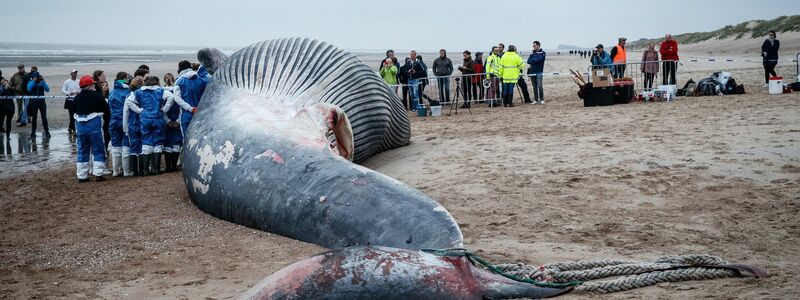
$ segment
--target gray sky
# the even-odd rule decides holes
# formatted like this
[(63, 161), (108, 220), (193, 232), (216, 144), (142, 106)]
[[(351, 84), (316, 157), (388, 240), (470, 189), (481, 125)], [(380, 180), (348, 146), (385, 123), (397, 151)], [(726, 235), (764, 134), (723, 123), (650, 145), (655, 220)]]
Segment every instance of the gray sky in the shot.
[[(800, 1), (796, 0), (656, 1), (611, 0), (593, 1), (576, 0), (528, 1), (472, 1), (415, 0), (401, 1), (360, 0), (350, 1), (301, 0), (288, 1), (196, 0), (129, 1), (36, 0), (32, 1), (5, 1), (0, 17), (6, 27), (0, 41), (15, 42), (144, 45), (205, 46), (234, 48), (267, 39), (295, 36), (311, 37), (327, 41), (346, 49), (360, 49), (433, 50), (444, 48), (456, 50), (487, 48), (498, 42), (528, 46), (534, 40), (540, 40), (545, 48), (555, 48), (558, 43), (589, 47), (598, 43), (613, 44), (619, 35), (633, 40), (643, 37), (656, 37), (664, 34), (714, 30), (723, 26), (754, 19), (771, 19), (781, 15), (800, 14)], [(86, 33), (86, 28), (92, 28), (93, 35)]]

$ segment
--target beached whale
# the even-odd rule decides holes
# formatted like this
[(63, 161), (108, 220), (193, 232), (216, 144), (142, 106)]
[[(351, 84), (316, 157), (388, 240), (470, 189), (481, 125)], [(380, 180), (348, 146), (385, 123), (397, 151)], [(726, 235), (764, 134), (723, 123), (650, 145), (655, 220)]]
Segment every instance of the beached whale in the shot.
[(324, 42), (301, 38), (289, 38), (261, 42), (245, 47), (228, 57), (217, 49), (202, 49), (197, 57), (214, 77), (204, 94), (186, 134), (182, 163), (184, 179), (192, 201), (203, 211), (225, 220), (330, 248), (360, 245), (378, 245), (409, 249), (461, 247), (463, 238), (458, 225), (446, 209), (416, 189), (382, 174), (356, 164), (379, 152), (409, 144), (410, 133), (409, 120), (399, 98), (378, 75), (353, 55)]
[(454, 299), (464, 300), (473, 299), (504, 299), (527, 298), (537, 299), (557, 296), (569, 292), (571, 288), (548, 288), (514, 281), (474, 266), (464, 257), (451, 257), (439, 256), (425, 252), (385, 247), (350, 247), (319, 254), (291, 265), (265, 278), (239, 298), (248, 300), (257, 299), (435, 299), (439, 300)]

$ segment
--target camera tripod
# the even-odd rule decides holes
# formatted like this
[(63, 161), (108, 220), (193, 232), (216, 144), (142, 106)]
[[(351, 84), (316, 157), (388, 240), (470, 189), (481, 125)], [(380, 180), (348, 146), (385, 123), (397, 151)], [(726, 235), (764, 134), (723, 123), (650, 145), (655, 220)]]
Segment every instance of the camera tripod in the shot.
[[(455, 110), (455, 114), (458, 114), (458, 110), (459, 96), (460, 95), (466, 99), (468, 99), (467, 98), (461, 86), (460, 78), (455, 78), (456, 84), (456, 92), (453, 100), (451, 103), (450, 109), (448, 113), (448, 115), (452, 115), (453, 110)], [(471, 105), (467, 105), (466, 107), (468, 110), (469, 114), (471, 114)]]

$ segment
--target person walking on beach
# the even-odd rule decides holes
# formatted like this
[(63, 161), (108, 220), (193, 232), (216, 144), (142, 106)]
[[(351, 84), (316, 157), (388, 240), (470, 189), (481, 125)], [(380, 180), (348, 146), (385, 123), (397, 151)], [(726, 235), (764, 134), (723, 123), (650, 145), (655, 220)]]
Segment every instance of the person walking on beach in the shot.
[(621, 36), (618, 40), (618, 44), (610, 51), (610, 56), (614, 65), (612, 72), (615, 79), (620, 79), (624, 77), (625, 71), (626, 69), (627, 55), (625, 46), (627, 38)]
[(451, 76), (453, 71), (453, 65), (451, 60), (447, 57), (445, 49), (439, 49), (439, 57), (434, 60), (433, 65), (433, 72), (437, 79), (437, 84), (439, 88), (439, 101), (443, 103), (450, 103), (450, 80), (449, 76)]
[(659, 70), (659, 63), (658, 65), (659, 56), (658, 52), (654, 49), (655, 43), (653, 42), (649, 42), (648, 49), (644, 51), (642, 58), (642, 62), (641, 71), (644, 75), (644, 88), (648, 90), (652, 89), (654, 79)]
[(530, 76), (532, 86), (534, 93), (534, 103), (545, 104), (543, 93), (543, 70), (546, 57), (546, 53), (541, 48), (540, 41), (534, 41), (532, 45), (533, 49), (532, 54), (528, 57), (527, 62), (530, 66), (528, 70), (528, 76)]
[(28, 75), (23, 64), (17, 66), (18, 70), (10, 79), (10, 88), (15, 92), (15, 96), (20, 97), (16, 99), (16, 104), (18, 116), (17, 117), (16, 123), (20, 123), (17, 127), (22, 127), (26, 126), (27, 122), (27, 99), (21, 96), (26, 95), (26, 91), (27, 85), (23, 84)]
[(11, 125), (11, 121), (14, 115), (15, 107), (14, 101), (13, 97), (15, 96), (15, 91), (11, 87), (9, 81), (3, 78), (0, 82), (0, 132), (4, 132), (7, 140), (10, 139)]
[(91, 75), (83, 75), (79, 81), (79, 85), (82, 90), (75, 98), (75, 113), (77, 140), (77, 157), (76, 162), (78, 182), (85, 182), (89, 180), (89, 160), (93, 160), (91, 173), (96, 177), (96, 181), (105, 181), (104, 174), (106, 155), (104, 145), (102, 127), (102, 118), (106, 111), (107, 104), (100, 93), (97, 93), (95, 82)]
[(522, 59), (516, 52), (516, 47), (513, 45), (509, 45), (508, 50), (500, 60), (500, 71), (499, 75), (503, 82), (503, 87), (502, 91), (504, 103), (504, 107), (513, 107), (513, 97), (514, 85), (518, 82), (524, 67), (524, 63)]
[(37, 111), (41, 118), (45, 137), (50, 138), (51, 136), (48, 124), (46, 102), (44, 97), (46, 93), (50, 91), (49, 86), (42, 76), (37, 72), (34, 71), (29, 74), (31, 78), (27, 85), (27, 90), (31, 98), (29, 101), (28, 114), (31, 119), (31, 137), (36, 137), (37, 119)]
[(769, 31), (767, 39), (763, 43), (761, 49), (762, 52), (761, 55), (763, 59), (763, 64), (765, 71), (765, 87), (769, 86), (768, 85), (770, 76), (777, 76), (777, 73), (775, 72), (775, 68), (778, 62), (778, 56), (780, 45), (779, 39), (777, 40), (775, 31)]
[(75, 134), (75, 122), (73, 117), (74, 113), (74, 99), (81, 90), (77, 79), (78, 71), (73, 69), (70, 74), (70, 78), (65, 81), (62, 86), (61, 92), (66, 98), (64, 104), (64, 109), (67, 109), (69, 118), (68, 132), (71, 136)]
[(673, 40), (670, 34), (665, 34), (665, 40), (661, 43), (659, 51), (661, 56), (661, 60), (663, 61), (662, 76), (663, 85), (675, 85), (677, 81), (676, 76), (676, 72), (677, 64), (679, 60), (678, 49), (678, 45), (677, 41)]

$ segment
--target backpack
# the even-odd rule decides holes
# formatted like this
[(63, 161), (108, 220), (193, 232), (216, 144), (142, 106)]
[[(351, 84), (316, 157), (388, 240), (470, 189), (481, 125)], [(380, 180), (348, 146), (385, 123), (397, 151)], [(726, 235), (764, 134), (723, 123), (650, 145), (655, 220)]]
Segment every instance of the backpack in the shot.
[(696, 88), (696, 83), (691, 79), (690, 78), (681, 90), (680, 88), (677, 92), (677, 96), (694, 96), (694, 91)]
[(731, 77), (730, 79), (729, 77), (721, 92), (726, 95), (733, 94), (737, 94), (736, 89), (737, 89), (737, 85), (735, 80)]
[(721, 95), (720, 90), (720, 84), (715, 79), (711, 78), (705, 78), (699, 82), (697, 87), (694, 93), (699, 96)]

